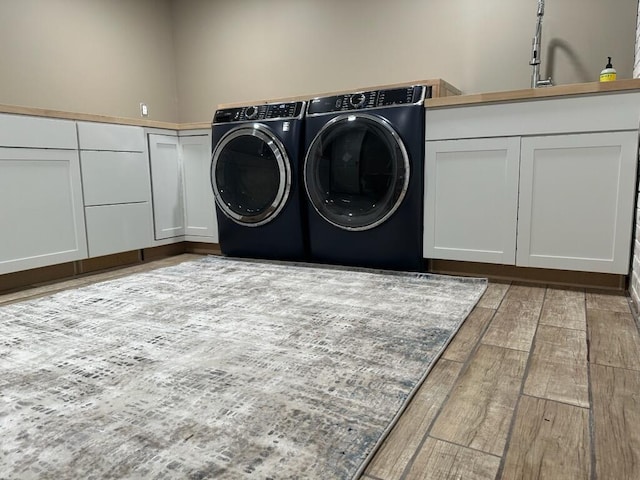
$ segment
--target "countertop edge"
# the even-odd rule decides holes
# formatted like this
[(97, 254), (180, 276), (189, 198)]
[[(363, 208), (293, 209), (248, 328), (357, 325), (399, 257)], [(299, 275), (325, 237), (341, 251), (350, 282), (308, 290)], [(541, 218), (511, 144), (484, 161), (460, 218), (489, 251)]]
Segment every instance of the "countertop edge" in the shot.
[[(211, 129), (211, 122), (196, 122), (178, 123), (138, 118), (134, 118), (74, 112), (32, 107), (4, 104), (0, 104), (0, 113), (36, 116), (51, 118), (125, 125), (181, 131), (187, 130)], [(413, 85), (424, 85), (432, 87), (434, 95), (438, 97), (446, 95), (461, 95), (459, 90), (444, 80), (438, 78), (434, 79), (421, 79), (398, 83), (370, 86), (345, 90), (308, 94), (288, 97), (274, 98), (219, 104), (215, 109), (283, 102), (306, 101), (319, 97), (368, 90), (373, 90), (386, 88), (405, 87)]]
[(433, 98), (425, 100), (425, 107), (432, 108), (454, 107), (496, 103), (503, 103), (528, 101), (575, 95), (589, 95), (607, 93), (619, 93), (640, 90), (640, 79), (627, 79), (610, 82), (595, 82), (576, 84), (561, 85), (550, 87), (542, 87), (534, 89), (527, 89), (499, 92), (495, 92)]
[[(441, 79), (430, 79), (361, 88), (361, 90), (399, 87), (414, 85), (429, 85), (437, 89), (437, 95), (424, 101), (424, 105), (431, 109), (435, 108), (456, 107), (475, 105), (528, 101), (575, 95), (587, 95), (607, 93), (618, 93), (640, 90), (640, 79), (628, 79), (601, 83), (595, 82), (529, 89), (461, 95), (459, 90)], [(0, 113), (35, 116), (50, 118), (115, 124), (181, 131), (207, 129), (211, 128), (211, 122), (197, 122), (177, 123), (164, 121), (64, 111), (51, 109), (4, 104), (0, 104)], [(339, 94), (357, 90), (357, 89), (279, 98), (221, 104), (217, 108), (225, 108), (277, 102), (308, 100), (321, 96)]]
[(181, 130), (209, 129), (212, 126), (210, 122), (175, 123), (164, 121), (113, 116), (75, 112), (57, 110), (4, 104), (0, 104), (0, 113), (34, 116), (66, 120), (94, 122), (134, 126), (138, 126), (148, 128), (155, 128), (180, 131)]

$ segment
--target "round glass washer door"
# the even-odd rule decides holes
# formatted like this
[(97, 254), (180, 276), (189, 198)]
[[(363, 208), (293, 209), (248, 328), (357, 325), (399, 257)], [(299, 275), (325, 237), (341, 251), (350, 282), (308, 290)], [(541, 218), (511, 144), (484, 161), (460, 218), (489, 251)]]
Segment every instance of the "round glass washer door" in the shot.
[(304, 168), (304, 181), (308, 197), (316, 211), (328, 222), (342, 229), (356, 231), (372, 229), (386, 221), (400, 206), (406, 194), (410, 176), (410, 164), (406, 149), (399, 135), (384, 118), (367, 114), (345, 114), (330, 120), (317, 134), (307, 151)]
[(221, 138), (212, 153), (211, 172), (211, 180), (216, 202), (226, 216), (237, 223), (246, 226), (261, 226), (275, 219), (287, 202), (291, 186), (291, 165), (284, 146), (280, 141), (265, 125), (256, 123), (232, 129)]

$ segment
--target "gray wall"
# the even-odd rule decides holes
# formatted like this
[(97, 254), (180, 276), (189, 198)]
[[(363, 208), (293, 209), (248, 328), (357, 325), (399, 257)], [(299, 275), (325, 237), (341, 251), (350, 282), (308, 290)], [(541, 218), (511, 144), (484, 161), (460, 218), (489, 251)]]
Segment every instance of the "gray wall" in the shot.
[[(210, 120), (216, 104), (334, 90), (428, 78), (442, 78), (467, 93), (521, 89), (530, 86), (531, 68), (528, 64), (536, 20), (537, 0), (178, 0), (173, 3), (181, 121)], [(547, 0), (543, 28), (543, 75), (551, 74), (556, 82), (562, 84), (597, 80), (608, 56), (612, 56), (620, 78), (632, 78), (638, 0)]]
[[(0, 0), (0, 103), (129, 117), (138, 117), (139, 101), (148, 102), (152, 119), (189, 122), (210, 120), (217, 104), (294, 95), (429, 78), (442, 78), (468, 93), (528, 88), (531, 79), (529, 63), (537, 0)], [(637, 0), (547, 0), (543, 36), (543, 74), (550, 74), (561, 84), (596, 80), (608, 55), (612, 56), (620, 78), (631, 78), (633, 65)]]
[(147, 102), (150, 107), (150, 118), (174, 122), (177, 118), (177, 97), (170, 0), (0, 0), (0, 103), (116, 116), (139, 117), (139, 102)]

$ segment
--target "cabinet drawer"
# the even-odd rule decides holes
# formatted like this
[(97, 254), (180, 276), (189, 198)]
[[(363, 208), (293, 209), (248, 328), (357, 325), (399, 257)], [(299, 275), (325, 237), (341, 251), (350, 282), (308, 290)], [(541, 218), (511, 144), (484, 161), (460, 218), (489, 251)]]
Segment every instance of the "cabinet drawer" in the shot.
[(640, 92), (627, 92), (605, 95), (563, 97), (540, 100), (495, 104), (487, 104), (448, 108), (426, 108), (426, 140), (447, 140), (452, 139), (542, 135), (633, 130), (637, 131), (640, 112)]
[(94, 257), (144, 248), (150, 247), (152, 240), (151, 213), (150, 202), (139, 203), (85, 207), (89, 256)]
[(150, 185), (148, 161), (143, 153), (123, 152), (81, 151), (82, 176), (85, 206), (92, 206), (119, 203), (142, 202), (150, 201)]
[(80, 149), (87, 150), (99, 150), (118, 151), (141, 152), (145, 152), (145, 139), (143, 127), (86, 122), (78, 122), (78, 139)]
[(0, 147), (48, 148), (61, 149), (77, 149), (77, 138), (74, 121), (17, 115), (0, 114)]

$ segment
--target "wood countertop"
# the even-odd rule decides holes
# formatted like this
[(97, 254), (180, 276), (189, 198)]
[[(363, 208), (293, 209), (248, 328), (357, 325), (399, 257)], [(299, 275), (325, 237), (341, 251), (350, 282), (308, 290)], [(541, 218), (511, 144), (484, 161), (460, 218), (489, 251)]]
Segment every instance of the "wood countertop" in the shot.
[[(365, 87), (359, 90), (368, 90), (416, 85), (427, 85), (432, 87), (433, 98), (427, 99), (424, 105), (430, 108), (459, 106), (490, 103), (500, 103), (535, 100), (560, 96), (583, 95), (640, 90), (640, 79), (629, 79), (603, 83), (597, 82), (554, 86), (510, 91), (460, 95), (460, 91), (442, 79), (428, 79), (392, 84)], [(145, 119), (91, 114), (21, 106), (0, 104), (0, 113), (4, 113), (83, 121), (128, 125), (173, 130), (186, 130), (207, 129), (211, 128), (211, 122), (176, 123)], [(275, 102), (307, 100), (321, 96), (342, 94), (350, 91), (335, 91), (283, 98), (257, 100), (249, 102), (221, 104), (216, 108), (253, 105)]]
[[(12, 105), (0, 104), (0, 113), (4, 113), (83, 121), (107, 123), (173, 130), (185, 130), (208, 129), (212, 127), (210, 122), (175, 123), (139, 118), (134, 118), (100, 115)], [(291, 101), (304, 101), (323, 96), (334, 95), (362, 90), (371, 90), (418, 85), (432, 86), (432, 97), (440, 97), (454, 95), (460, 95), (460, 91), (442, 79), (425, 79), (399, 83), (364, 87), (360, 89), (354, 89), (343, 91), (325, 92), (292, 97), (274, 98), (223, 104), (217, 106), (217, 108), (225, 108)]]
[(105, 123), (126, 125), (173, 130), (183, 130), (206, 129), (211, 128), (211, 122), (174, 123), (154, 120), (112, 116), (72, 112), (21, 106), (0, 104), (0, 113), (15, 114), (80, 121), (84, 121)]
[(640, 79), (628, 79), (609, 82), (597, 82), (563, 85), (499, 92), (440, 97), (425, 100), (425, 106), (429, 108), (448, 107), (494, 103), (501, 103), (525, 101), (575, 95), (587, 95), (622, 92), (636, 90), (640, 90)]

